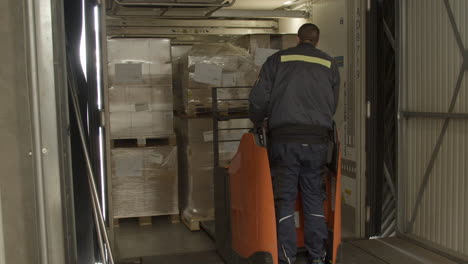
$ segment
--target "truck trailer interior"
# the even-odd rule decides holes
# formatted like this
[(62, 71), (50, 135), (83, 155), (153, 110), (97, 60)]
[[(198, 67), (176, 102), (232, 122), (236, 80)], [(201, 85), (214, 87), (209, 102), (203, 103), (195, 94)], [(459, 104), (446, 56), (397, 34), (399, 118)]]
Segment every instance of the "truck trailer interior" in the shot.
[[(0, 113), (0, 264), (18, 263), (61, 264), (171, 264), (182, 263), (205, 264), (264, 264), (253, 261), (244, 262), (232, 257), (229, 175), (224, 173), (237, 153), (241, 137), (252, 129), (246, 99), (266, 59), (277, 51), (297, 45), (297, 31), (303, 23), (315, 23), (321, 31), (318, 47), (332, 56), (337, 63), (341, 77), (339, 105), (334, 118), (339, 132), (341, 160), (339, 189), (329, 189), (333, 194), (340, 193), (341, 241), (334, 264), (439, 264), (468, 263), (468, 70), (468, 0), (73, 0), (5, 0), (0, 2), (0, 48), (2, 52)], [(305, 252), (300, 250), (296, 263), (307, 263)]]

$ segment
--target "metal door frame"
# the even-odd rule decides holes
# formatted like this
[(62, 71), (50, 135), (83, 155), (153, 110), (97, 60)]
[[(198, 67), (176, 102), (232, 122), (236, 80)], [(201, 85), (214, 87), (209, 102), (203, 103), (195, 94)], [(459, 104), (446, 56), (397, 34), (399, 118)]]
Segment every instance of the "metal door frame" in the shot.
[[(398, 9), (397, 0), (370, 0), (367, 7), (366, 26), (366, 99), (367, 103), (366, 124), (366, 181), (367, 185), (366, 192), (366, 237), (383, 237), (395, 235), (396, 225), (397, 198), (396, 191), (396, 149), (397, 135), (396, 122), (398, 93), (396, 87), (397, 77), (395, 66), (396, 55), (395, 46), (396, 17), (391, 13), (387, 13), (390, 17), (385, 17), (386, 4)], [(394, 123), (393, 132), (385, 136), (393, 126), (385, 127), (390, 124), (392, 119)], [(389, 92), (395, 97), (395, 101), (387, 100)], [(396, 82), (394, 86), (388, 86), (392, 81)]]
[(31, 111), (31, 125), (33, 134), (31, 155), (33, 160), (35, 173), (34, 178), (36, 192), (37, 218), (39, 233), (39, 246), (40, 258), (37, 263), (72, 263), (76, 257), (74, 229), (74, 216), (71, 173), (70, 144), (68, 134), (68, 107), (65, 65), (65, 39), (63, 5), (61, 1), (51, 0), (28, 0), (26, 4), (26, 21), (28, 57), (26, 72), (29, 76)]

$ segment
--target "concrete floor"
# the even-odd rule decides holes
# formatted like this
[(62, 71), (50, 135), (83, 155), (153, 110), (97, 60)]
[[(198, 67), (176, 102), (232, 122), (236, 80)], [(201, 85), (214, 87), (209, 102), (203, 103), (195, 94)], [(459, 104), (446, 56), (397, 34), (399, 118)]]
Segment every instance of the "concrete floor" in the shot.
[[(203, 231), (197, 232), (190, 232), (182, 223), (171, 224), (166, 217), (153, 218), (153, 226), (140, 227), (135, 219), (120, 221), (120, 227), (115, 229), (118, 264), (179, 264), (183, 263), (198, 264), (224, 264), (216, 253), (214, 243)], [(456, 263), (402, 239), (393, 238), (378, 240), (352, 241), (344, 242), (340, 250), (338, 262), (342, 264), (457, 264)], [(299, 256), (295, 264), (306, 264), (305, 256)]]

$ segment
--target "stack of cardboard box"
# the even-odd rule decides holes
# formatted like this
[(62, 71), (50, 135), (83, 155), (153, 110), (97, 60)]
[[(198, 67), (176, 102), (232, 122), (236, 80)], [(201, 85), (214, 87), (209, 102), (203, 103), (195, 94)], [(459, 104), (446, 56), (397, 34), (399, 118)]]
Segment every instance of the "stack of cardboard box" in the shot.
[(255, 34), (251, 35), (246, 35), (242, 37), (236, 41), (236, 45), (248, 50), (249, 53), (253, 55), (255, 64), (259, 69), (263, 65), (267, 58), (280, 50), (295, 47), (298, 43), (297, 35), (293, 34)]
[(112, 180), (113, 214), (114, 218), (122, 218), (178, 214), (177, 169), (177, 150), (175, 146), (159, 146), (161, 147), (129, 148), (116, 148), (111, 150), (112, 156)]
[(173, 135), (173, 111), (172, 66), (169, 39), (110, 39), (108, 43), (109, 59), (109, 89), (110, 111), (111, 133), (112, 139), (161, 137)]
[[(244, 49), (225, 43), (223, 44), (215, 43), (213, 44), (194, 45), (182, 64), (183, 69), (180, 71), (183, 77), (181, 91), (176, 91), (177, 109), (179, 113), (191, 116), (198, 116), (212, 112), (212, 87), (249, 87), (253, 85), (257, 77), (257, 71), (253, 61), (253, 57)], [(249, 89), (219, 89), (219, 99), (248, 99)], [(245, 111), (249, 108), (247, 101), (236, 100), (238, 101), (218, 101), (220, 110), (227, 110), (234, 109), (240, 111)]]
[[(181, 191), (180, 199), (183, 210), (183, 219), (190, 228), (197, 229), (200, 221), (214, 219), (213, 166), (214, 168), (213, 147), (212, 91), (213, 87), (251, 87), (257, 79), (257, 71), (252, 56), (244, 49), (225, 43), (194, 45), (182, 62), (178, 71), (183, 77), (180, 88), (175, 91), (179, 116), (176, 122), (176, 130), (178, 134), (180, 171)], [(251, 89), (235, 88), (220, 88), (218, 92), (218, 110), (223, 112), (248, 113), (248, 101), (243, 99), (247, 99)], [(239, 142), (219, 142), (220, 161), (226, 165), (236, 153)], [(248, 129), (221, 131), (218, 140), (239, 140)], [(248, 128), (253, 127), (248, 119), (222, 122), (219, 128)], [(236, 99), (231, 101), (224, 99)]]
[[(138, 217), (179, 214), (178, 201), (177, 150), (174, 140), (173, 109), (171, 44), (169, 39), (108, 39), (110, 122), (110, 130), (113, 147), (111, 151), (112, 162), (112, 182), (113, 218)], [(156, 145), (148, 144), (155, 140)]]

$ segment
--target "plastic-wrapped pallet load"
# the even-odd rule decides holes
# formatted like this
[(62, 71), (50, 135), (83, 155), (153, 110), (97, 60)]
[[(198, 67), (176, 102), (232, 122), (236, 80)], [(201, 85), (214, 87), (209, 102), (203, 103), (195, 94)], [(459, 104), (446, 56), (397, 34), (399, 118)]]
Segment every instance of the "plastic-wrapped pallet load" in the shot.
[(124, 85), (141, 86), (153, 86), (157, 85), (168, 86), (172, 86), (172, 69), (170, 43), (170, 39), (146, 38), (123, 38), (119, 39), (108, 39), (109, 82), (111, 86), (120, 86)]
[(259, 48), (277, 49), (278, 50), (290, 48), (295, 46), (298, 44), (297, 35), (295, 34), (254, 34), (250, 35), (246, 35), (242, 37), (238, 40), (236, 42), (237, 45), (248, 50), (250, 53), (255, 54), (256, 49)]
[(111, 135), (112, 139), (133, 138), (165, 137), (173, 134), (173, 113), (172, 76), (171, 44), (169, 39), (158, 39), (153, 38), (149, 39), (108, 39), (109, 77), (110, 120), (111, 128)]
[(178, 205), (177, 148), (174, 146), (160, 146), (162, 147), (142, 148), (124, 148), (112, 149), (112, 178), (113, 218), (119, 218), (165, 215), (173, 215), (179, 213)]
[(256, 34), (252, 35), (247, 35), (240, 38), (236, 43), (239, 46), (248, 50), (254, 57), (255, 65), (260, 68), (264, 63), (268, 57), (280, 50), (290, 48), (295, 46), (298, 44), (297, 35), (295, 34)]
[[(212, 105), (212, 101), (211, 88), (216, 87), (251, 86), (255, 83), (257, 76), (257, 71), (252, 56), (244, 49), (225, 43), (194, 45), (189, 53), (184, 65), (185, 66), (182, 87), (177, 105), (178, 111), (190, 115), (194, 115), (211, 111)], [(223, 89), (219, 91), (219, 99), (248, 99), (249, 89)], [(221, 110), (236, 109), (245, 111), (248, 106), (247, 101), (239, 101), (219, 101), (219, 107)]]
[[(173, 68), (173, 77), (174, 75), (173, 82), (174, 100), (174, 104), (176, 107), (179, 101), (181, 106), (183, 104), (182, 95), (183, 79), (182, 77), (185, 71), (184, 65), (187, 58), (188, 54), (192, 48), (192, 45), (173, 45), (171, 48)], [(174, 109), (179, 110), (177, 107)]]
[[(214, 218), (214, 204), (213, 171), (214, 162), (213, 153), (213, 126), (211, 118), (178, 118), (176, 122), (176, 129), (179, 133), (178, 138), (181, 138), (179, 148), (179, 161), (181, 164), (181, 169), (179, 178), (181, 182), (181, 194), (180, 198), (184, 221), (196, 229), (200, 221), (209, 220)], [(227, 165), (237, 152), (239, 142), (219, 142), (220, 164)], [(223, 129), (230, 128), (251, 128), (252, 125), (249, 119), (236, 119), (238, 120), (224, 121), (219, 123), (219, 128)], [(220, 131), (219, 136), (219, 140), (239, 140), (249, 129)]]
[(173, 111), (141, 111), (139, 112), (111, 112), (110, 122), (111, 124), (111, 137), (114, 139), (137, 138), (165, 137), (169, 137), (174, 134), (173, 129)]

